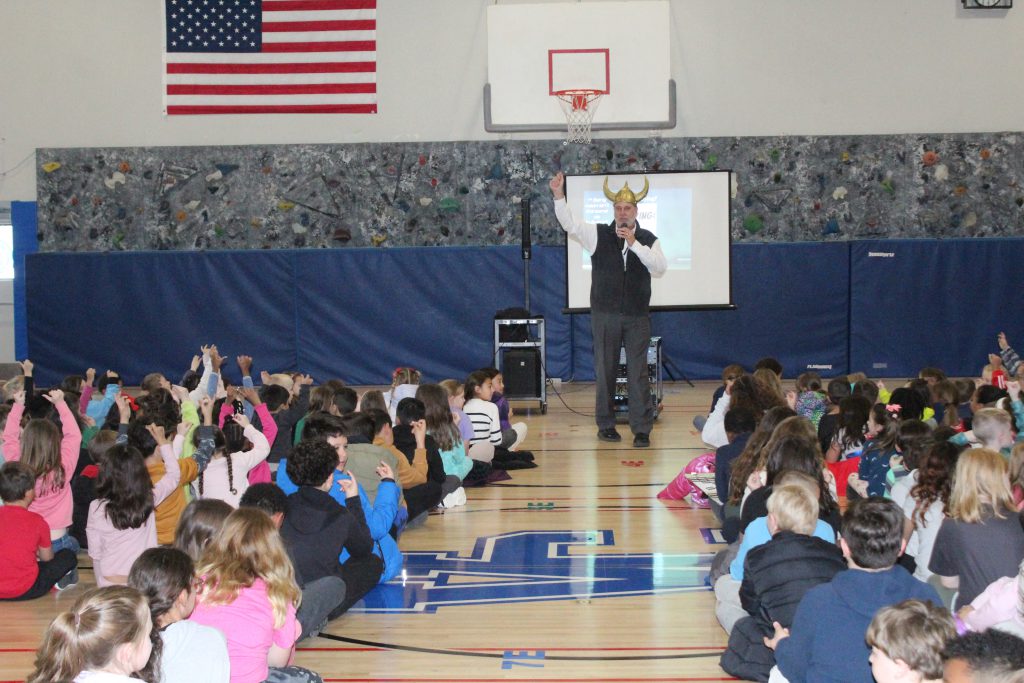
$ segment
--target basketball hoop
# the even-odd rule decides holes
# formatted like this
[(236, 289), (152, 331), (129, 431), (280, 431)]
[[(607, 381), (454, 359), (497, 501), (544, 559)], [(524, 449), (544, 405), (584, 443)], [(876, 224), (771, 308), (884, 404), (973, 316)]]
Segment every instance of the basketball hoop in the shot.
[(592, 120), (604, 91), (593, 89), (572, 89), (552, 92), (552, 95), (556, 97), (567, 121), (567, 143), (590, 144), (592, 139), (591, 130)]

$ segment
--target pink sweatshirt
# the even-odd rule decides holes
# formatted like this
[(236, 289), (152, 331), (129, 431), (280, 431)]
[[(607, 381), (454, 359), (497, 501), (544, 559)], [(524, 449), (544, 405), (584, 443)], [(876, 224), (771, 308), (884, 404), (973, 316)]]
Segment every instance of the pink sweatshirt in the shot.
[[(227, 458), (222, 456), (214, 457), (208, 465), (203, 475), (203, 491), (202, 498), (214, 498), (223, 500), (237, 509), (241, 497), (247, 489), (249, 484), (247, 476), (252, 469), (267, 459), (270, 451), (269, 440), (256, 428), (251, 424), (245, 428), (243, 433), (254, 446), (251, 450), (231, 453), (232, 475), (230, 482), (228, 477)], [(235, 493), (229, 491), (233, 486)], [(195, 488), (198, 494), (198, 483)]]
[[(42, 516), (54, 534), (61, 532), (71, 525), (72, 517), (72, 502), (70, 482), (78, 461), (81, 445), (81, 433), (74, 416), (64, 401), (60, 401), (55, 406), (61, 419), (63, 436), (60, 445), (61, 463), (65, 474), (64, 485), (55, 491), (49, 482), (50, 476), (37, 479), (35, 489), (36, 497), (28, 509)], [(3, 456), (6, 461), (12, 462), (21, 460), (21, 429), (20, 424), (24, 411), (24, 404), (16, 403), (11, 408), (3, 433)]]
[[(275, 421), (266, 405), (262, 403), (254, 406), (255, 413), (259, 415), (263, 434), (272, 448), (278, 433), (278, 428)], [(271, 469), (265, 459), (248, 472), (248, 481), (250, 485), (260, 483), (272, 483)], [(222, 430), (227, 417), (232, 414), (232, 406), (226, 402), (222, 404), (219, 419), (219, 426)]]
[(1019, 578), (1015, 576), (997, 579), (984, 590), (971, 604), (974, 609), (963, 620), (972, 631), (980, 632), (1007, 621), (1015, 621), (1020, 627), (1024, 627), (1024, 619), (1019, 612)]
[[(127, 576), (135, 560), (147, 549), (157, 547), (156, 519), (153, 511), (139, 528), (131, 529), (116, 529), (106, 514), (107, 500), (97, 499), (90, 503), (87, 525), (88, 553), (93, 560), (97, 585), (101, 587), (112, 584), (106, 577), (122, 575)], [(158, 505), (177, 488), (180, 477), (179, 463), (170, 445), (163, 445), (159, 450), (167, 473), (153, 487), (154, 506)]]

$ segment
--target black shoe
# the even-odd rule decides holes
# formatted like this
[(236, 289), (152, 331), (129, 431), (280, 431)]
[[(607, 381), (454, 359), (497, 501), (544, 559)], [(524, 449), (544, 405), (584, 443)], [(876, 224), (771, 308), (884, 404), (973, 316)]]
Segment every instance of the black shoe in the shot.
[(598, 435), (599, 440), (611, 442), (621, 442), (621, 436), (614, 427), (605, 429), (599, 430)]
[(645, 433), (637, 433), (634, 435), (633, 446), (635, 448), (646, 448), (650, 446), (650, 442), (649, 435)]

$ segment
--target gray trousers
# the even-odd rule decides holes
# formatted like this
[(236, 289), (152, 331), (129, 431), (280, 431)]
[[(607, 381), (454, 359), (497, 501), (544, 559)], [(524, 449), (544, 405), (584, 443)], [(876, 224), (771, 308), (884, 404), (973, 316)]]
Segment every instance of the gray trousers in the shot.
[(628, 386), (629, 425), (633, 433), (650, 433), (653, 426), (654, 412), (647, 366), (647, 355), (650, 339), (650, 320), (648, 315), (631, 316), (609, 313), (591, 312), (594, 354), (594, 366), (596, 378), (596, 421), (598, 428), (602, 430), (615, 427), (614, 397), (617, 372), (620, 356), (620, 346), (625, 345)]
[(343, 602), (346, 596), (346, 585), (343, 579), (337, 576), (327, 576), (308, 582), (302, 589), (302, 599), (296, 615), (302, 629), (299, 640), (314, 637), (326, 626), (329, 614)]

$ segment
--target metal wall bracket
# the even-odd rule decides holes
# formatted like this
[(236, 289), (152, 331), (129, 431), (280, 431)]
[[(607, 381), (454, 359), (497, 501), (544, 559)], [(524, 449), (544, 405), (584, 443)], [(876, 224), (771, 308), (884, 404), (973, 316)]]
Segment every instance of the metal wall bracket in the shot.
[[(673, 79), (668, 80), (668, 118), (662, 121), (607, 123), (593, 123), (591, 127), (592, 131), (619, 130), (644, 130), (667, 129), (675, 128), (677, 122), (676, 85)], [(490, 83), (485, 83), (483, 90), (483, 107), (485, 131), (491, 133), (542, 132), (564, 132), (566, 128), (565, 124), (494, 124), (491, 115), (491, 104)]]

